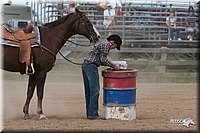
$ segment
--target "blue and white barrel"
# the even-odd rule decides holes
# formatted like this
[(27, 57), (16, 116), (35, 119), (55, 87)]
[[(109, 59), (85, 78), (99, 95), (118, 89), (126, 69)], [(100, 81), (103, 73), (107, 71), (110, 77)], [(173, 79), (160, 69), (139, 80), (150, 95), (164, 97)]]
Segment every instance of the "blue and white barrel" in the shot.
[(118, 71), (112, 70), (104, 70), (102, 71), (103, 81), (103, 101), (104, 113), (105, 119), (113, 118), (123, 120), (131, 120), (136, 119), (136, 82), (137, 70), (135, 69), (128, 69), (126, 70), (122, 70)]

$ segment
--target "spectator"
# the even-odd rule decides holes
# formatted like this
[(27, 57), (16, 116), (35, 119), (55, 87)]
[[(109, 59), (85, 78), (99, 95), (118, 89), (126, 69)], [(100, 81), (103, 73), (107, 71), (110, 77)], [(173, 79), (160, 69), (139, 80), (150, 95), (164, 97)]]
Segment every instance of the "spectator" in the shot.
[(112, 9), (116, 10), (115, 13), (116, 15), (120, 15), (121, 10), (122, 6), (120, 2), (120, 0), (99, 0), (99, 2), (97, 2), (97, 7), (100, 7), (105, 10), (107, 7), (106, 5), (109, 3), (110, 4)]
[(122, 5), (121, 4), (119, 0), (107, 0), (107, 2), (111, 4), (111, 8), (114, 9), (115, 9), (115, 11), (116, 15), (120, 15)]
[(195, 15), (194, 8), (191, 6), (189, 6), (188, 11), (186, 14), (186, 24), (185, 22), (186, 26), (186, 27), (185, 31), (187, 32), (187, 40), (188, 38), (191, 42), (192, 41), (195, 34), (198, 33), (199, 29), (198, 31), (198, 25), (196, 21), (198, 21), (195, 19), (197, 19)]
[(111, 8), (111, 4), (107, 4), (107, 7), (104, 11), (104, 18), (103, 25), (105, 25), (105, 28), (108, 29), (109, 29), (109, 26), (113, 25), (115, 17), (115, 10)]
[(176, 33), (176, 34), (175, 38), (180, 41), (181, 41), (180, 35), (180, 31), (177, 27), (176, 22), (175, 11), (171, 10), (170, 11), (170, 17), (169, 15), (166, 19), (166, 23), (169, 28), (170, 35), (169, 40), (172, 40), (174, 38), (173, 34)]
[(199, 16), (200, 9), (199, 11), (200, 5), (200, 1), (196, 4), (198, 4), (198, 7), (196, 11), (197, 13), (196, 18), (197, 16), (197, 38), (199, 41), (200, 37), (199, 27), (200, 23), (200, 14)]
[(69, 13), (71, 13), (75, 12), (76, 3), (75, 0), (71, 0), (73, 1), (70, 1), (69, 6)]
[(123, 14), (126, 26), (127, 25), (128, 25), (132, 23), (131, 21), (132, 17), (131, 19), (132, 14), (128, 11), (125, 11)]
[(97, 7), (100, 7), (105, 10), (106, 9), (107, 1), (108, 0), (99, 0), (99, 2), (97, 2)]
[(69, 3), (69, 7), (67, 7), (63, 9), (63, 13), (68, 14), (75, 12), (76, 3), (75, 0), (71, 0)]

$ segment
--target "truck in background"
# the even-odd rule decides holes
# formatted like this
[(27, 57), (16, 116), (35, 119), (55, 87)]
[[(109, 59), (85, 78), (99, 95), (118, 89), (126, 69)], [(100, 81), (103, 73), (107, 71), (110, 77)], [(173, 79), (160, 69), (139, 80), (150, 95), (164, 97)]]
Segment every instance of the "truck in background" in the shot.
[(5, 4), (6, 5), (2, 5), (1, 16), (2, 19), (1, 24), (3, 23), (7, 23), (13, 27), (23, 28), (27, 26), (26, 25), (32, 21), (32, 11), (30, 6), (23, 5), (19, 5)]

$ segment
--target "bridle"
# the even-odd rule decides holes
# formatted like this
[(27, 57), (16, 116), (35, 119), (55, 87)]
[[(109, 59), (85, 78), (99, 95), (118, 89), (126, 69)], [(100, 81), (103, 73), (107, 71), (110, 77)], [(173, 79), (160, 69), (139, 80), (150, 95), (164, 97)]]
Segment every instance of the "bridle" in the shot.
[[(85, 27), (86, 31), (88, 31), (87, 34), (90, 38), (89, 39), (92, 44), (94, 41), (94, 39), (92, 35), (91, 36), (91, 31), (87, 24), (86, 24), (83, 22), (81, 23), (83, 27)], [(80, 19), (84, 20), (83, 19), (82, 16), (78, 14), (78, 21), (76, 21), (77, 26), (75, 26), (76, 29), (75, 30), (76, 34), (78, 31), (80, 23)], [(81, 46), (86, 46), (86, 45), (84, 45), (76, 43), (73, 42), (68, 40), (65, 41), (71, 42), (74, 44)], [(88, 45), (87, 46), (91, 46), (92, 45)], [(84, 28), (81, 29), (82, 31), (83, 29)], [(87, 23), (87, 22), (86, 21), (86, 23)], [(78, 28), (76, 28), (76, 27), (77, 27)]]

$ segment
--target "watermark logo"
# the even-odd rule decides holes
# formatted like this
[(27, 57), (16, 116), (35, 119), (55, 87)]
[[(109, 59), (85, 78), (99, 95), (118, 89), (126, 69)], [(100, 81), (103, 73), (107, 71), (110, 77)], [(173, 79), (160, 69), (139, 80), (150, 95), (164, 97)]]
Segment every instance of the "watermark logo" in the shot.
[(173, 124), (179, 125), (179, 124), (184, 126), (188, 128), (189, 127), (191, 126), (189, 125), (195, 125), (194, 121), (190, 118), (185, 118), (187, 119), (170, 119), (170, 123)]

